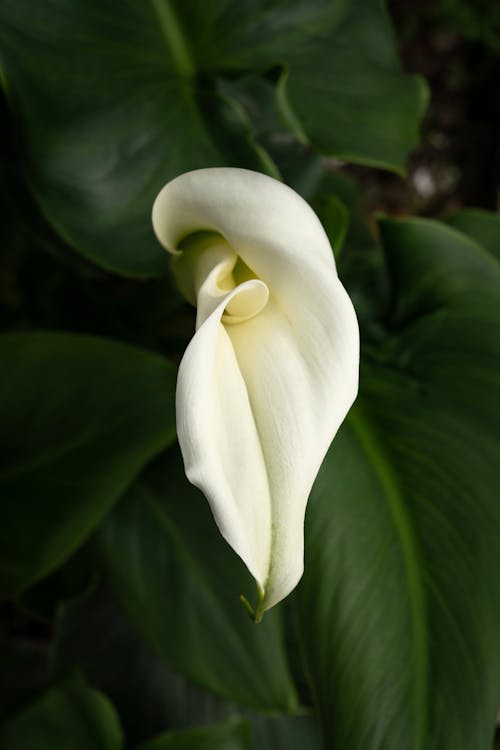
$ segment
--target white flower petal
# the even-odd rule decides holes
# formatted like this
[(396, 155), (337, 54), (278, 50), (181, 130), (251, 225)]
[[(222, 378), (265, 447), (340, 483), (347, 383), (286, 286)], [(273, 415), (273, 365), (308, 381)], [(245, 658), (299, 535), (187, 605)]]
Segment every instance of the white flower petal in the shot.
[(261, 445), (246, 386), (229, 336), (221, 322), (225, 306), (234, 294), (239, 294), (237, 290), (227, 296), (202, 324), (188, 346), (179, 369), (177, 393), (177, 429), (188, 478), (203, 491), (210, 504), (221, 533), (243, 560), (259, 585), (263, 590), (267, 578), (271, 552), (271, 503), (267, 473)]
[[(337, 276), (330, 244), (315, 214), (301, 198), (283, 184), (260, 174), (236, 169), (209, 169), (185, 174), (169, 183), (159, 194), (153, 210), (154, 229), (162, 243), (174, 254), (185, 237), (203, 232), (203, 245), (193, 240), (196, 251), (188, 250), (178, 263), (183, 275), (191, 273), (189, 296), (196, 295), (198, 310), (196, 333), (185, 354), (179, 372), (177, 402), (178, 433), (188, 476), (206, 494), (221, 532), (245, 562), (258, 583), (263, 599), (261, 609), (268, 609), (294, 589), (303, 571), (303, 522), (308, 495), (324, 455), (358, 391), (359, 335), (353, 307)], [(242, 261), (247, 280), (239, 284), (238, 269)]]

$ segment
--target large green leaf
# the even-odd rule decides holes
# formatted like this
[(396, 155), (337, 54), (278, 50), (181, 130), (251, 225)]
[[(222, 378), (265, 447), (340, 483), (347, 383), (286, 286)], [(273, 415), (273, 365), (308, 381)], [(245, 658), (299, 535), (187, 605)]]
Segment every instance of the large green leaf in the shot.
[[(188, 29), (197, 66), (206, 71), (241, 73), (265, 70), (277, 65), (281, 71), (278, 82), (278, 105), (282, 117), (301, 140), (311, 143), (323, 153), (403, 171), (407, 152), (417, 144), (418, 123), (427, 99), (426, 86), (419, 78), (402, 75), (388, 18), (382, 0), (275, 0), (268, 2), (221, 0), (210, 5), (210, 13), (204, 0), (193, 0), (177, 4), (184, 28)], [(231, 91), (251, 113), (261, 101), (262, 90), (250, 92), (246, 81), (242, 81), (242, 97), (238, 97), (238, 84)], [(269, 119), (269, 101), (257, 125)]]
[(241, 111), (221, 96), (207, 103), (199, 98), (193, 77), (196, 72), (171, 5), (161, 0), (117, 4), (109, 0), (93, 0), (82, 2), (52, 0), (39, 7), (27, 1), (8, 0), (0, 6), (0, 52), (7, 93), (18, 116), (32, 185), (47, 217), (71, 243), (101, 265), (130, 274), (143, 275), (164, 271), (167, 257), (153, 236), (150, 219), (153, 199), (164, 182), (177, 173), (202, 166), (241, 162), (257, 169), (264, 167), (258, 154), (248, 141), (248, 127)]
[(111, 699), (118, 713), (129, 744), (134, 745), (169, 728), (174, 729), (214, 722), (224, 717), (207, 713), (205, 706), (193, 706), (190, 692), (183, 678), (171, 672), (130, 624), (106, 588), (101, 585), (88, 595), (65, 603), (60, 609), (55, 632), (52, 663), (56, 677), (62, 677), (74, 668), (81, 669), (90, 683), (103, 692)]
[(254, 584), (245, 567), (223, 540), (216, 528), (205, 499), (185, 478), (180, 455), (176, 449), (160, 460), (153, 473), (136, 485), (105, 520), (98, 533), (98, 541), (108, 578), (119, 600), (139, 632), (143, 634), (170, 666), (215, 693), (243, 705), (259, 709), (290, 710), (295, 706), (296, 697), (286, 661), (279, 610), (270, 613), (259, 628), (254, 625), (238, 598), (241, 593), (252, 599)]
[(137, 750), (251, 750), (249, 728), (246, 722), (239, 720), (229, 720), (227, 722), (202, 728), (173, 732), (168, 732), (140, 746)]
[(497, 497), (500, 480), (500, 266), (494, 258), (467, 237), (441, 224), (420, 220), (382, 221), (381, 230), (392, 293), (391, 309), (383, 322), (385, 337), (364, 341), (359, 400), (328, 454), (313, 491), (306, 523), (306, 572), (299, 590), (300, 621), (308, 669), (329, 749), (372, 750), (490, 750), (500, 695), (500, 504)]
[(0, 427), (0, 585), (3, 595), (14, 593), (53, 570), (84, 540), (149, 460), (173, 440), (175, 435), (174, 408), (175, 369), (161, 357), (104, 339), (58, 334), (5, 334), (0, 340), (0, 409), (2, 416)]
[(447, 219), (447, 223), (451, 226), (468, 235), (486, 249), (500, 261), (500, 216), (496, 215), (484, 210), (476, 209), (469, 209), (450, 215)]
[(89, 682), (107, 695), (116, 707), (129, 744), (133, 746), (167, 728), (171, 731), (204, 726), (225, 721), (231, 718), (242, 717), (250, 723), (253, 750), (321, 750), (321, 743), (317, 724), (310, 715), (267, 715), (241, 708), (195, 685), (186, 678), (169, 670), (132, 627), (119, 610), (107, 590), (101, 586), (89, 595), (65, 604), (61, 609), (58, 620), (53, 657), (56, 676), (61, 676), (77, 666), (83, 671)]
[(5, 750), (122, 750), (122, 733), (114, 709), (104, 695), (86, 686), (82, 679), (77, 676), (73, 676), (58, 686), (48, 690), (31, 705), (7, 720), (0, 728), (0, 746)]
[(162, 272), (166, 259), (151, 231), (150, 216), (152, 201), (163, 183), (177, 174), (194, 168), (230, 164), (274, 172), (272, 163), (253, 142), (250, 122), (238, 102), (222, 94), (217, 84), (224, 77), (241, 77), (254, 70), (259, 75), (271, 69), (281, 70), (277, 91), (281, 109), (291, 128), (324, 152), (401, 170), (408, 150), (416, 144), (418, 121), (425, 98), (421, 81), (401, 74), (389, 24), (379, 0), (258, 0), (203, 2), (199, 0), (149, 0), (117, 4), (111, 0), (48, 0), (41, 5), (25, 0), (4, 0), (0, 6), (0, 48), (2, 75), (11, 106), (19, 120), (31, 184), (48, 219), (68, 241), (102, 266), (137, 276)]
[(319, 727), (312, 717), (307, 715), (300, 716), (277, 716), (271, 717), (253, 716), (251, 720), (252, 732), (253, 750), (322, 750), (323, 746), (320, 736)]
[(235, 718), (222, 723), (201, 728), (167, 733), (140, 746), (137, 750), (321, 750), (321, 743), (317, 729), (309, 717), (286, 716), (273, 718), (253, 717), (250, 722)]

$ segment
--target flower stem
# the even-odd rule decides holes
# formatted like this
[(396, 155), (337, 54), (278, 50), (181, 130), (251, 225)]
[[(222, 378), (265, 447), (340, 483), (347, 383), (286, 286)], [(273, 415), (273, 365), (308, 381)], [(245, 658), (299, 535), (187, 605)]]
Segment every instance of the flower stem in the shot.
[(264, 591), (257, 584), (258, 598), (257, 605), (254, 610), (254, 608), (243, 594), (240, 595), (240, 600), (244, 606), (253, 622), (257, 624), (261, 622), (264, 614), (264, 610), (263, 606), (264, 602)]

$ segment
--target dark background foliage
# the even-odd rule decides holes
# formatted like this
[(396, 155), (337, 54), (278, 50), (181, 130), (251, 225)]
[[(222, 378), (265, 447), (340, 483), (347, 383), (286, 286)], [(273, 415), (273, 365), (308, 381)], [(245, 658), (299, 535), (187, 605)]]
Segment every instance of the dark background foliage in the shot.
[(403, 180), (388, 173), (349, 167), (364, 194), (366, 209), (440, 217), (447, 213), (472, 206), (499, 211), (500, 137), (500, 101), (496, 91), (500, 68), (500, 11), (497, 3), (487, 0), (478, 3), (465, 0), (390, 0), (388, 5), (397, 35), (402, 60), (406, 71), (422, 74), (431, 89), (430, 103), (423, 123), (421, 143), (409, 158), (407, 179)]
[[(154, 456), (173, 441), (173, 417), (169, 403), (160, 401), (164, 376), (173, 390), (174, 371), (194, 327), (194, 311), (182, 301), (168, 277), (137, 279), (107, 271), (76, 250), (64, 233), (48, 222), (32, 192), (32, 175), (26, 165), (23, 137), (2, 93), (0, 112), (0, 325), (7, 334), (51, 331), (101, 336), (150, 351), (152, 355), (145, 368), (134, 365), (132, 351), (116, 343), (130, 388), (114, 394), (117, 414), (140, 392), (148, 392), (143, 417), (148, 448), (123, 440), (119, 424), (113, 436), (131, 468), (154, 461), (107, 516), (121, 480), (107, 487), (107, 501), (81, 522), (90, 525), (103, 515), (98, 531), (80, 546), (68, 546), (66, 563), (56, 569), (45, 566), (46, 551), (26, 542), (26, 557), (40, 567), (35, 575), (31, 566), (17, 596), (0, 604), (0, 716), (4, 718), (30, 704), (32, 714), (19, 714), (22, 726), (8, 723), (3, 738), (9, 750), (21, 736), (27, 748), (38, 748), (28, 731), (45, 717), (74, 715), (72, 730), (80, 740), (87, 732), (82, 716), (96, 716), (94, 744), (79, 747), (120, 748), (122, 728), (96, 688), (113, 702), (130, 749), (167, 729), (185, 731), (219, 722), (210, 736), (188, 734), (144, 748), (246, 748), (319, 748), (319, 731), (309, 707), (316, 702), (336, 749), (347, 750), (356, 717), (333, 716), (329, 707), (347, 699), (325, 683), (324, 662), (342, 670), (313, 627), (321, 617), (310, 597), (316, 586), (306, 580), (297, 601), (292, 598), (256, 632), (228, 593), (230, 584), (245, 589), (249, 579), (211, 529), (209, 515), (202, 498), (185, 490), (175, 447), (169, 447), (169, 471)], [(406, 176), (328, 156), (321, 160), (327, 178), (316, 179), (319, 160), (315, 147), (293, 140), (288, 159), (288, 144), (267, 139), (273, 127), (261, 119), (253, 135), (276, 159), (286, 180), (306, 194), (334, 235), (342, 225), (343, 205), (332, 204), (323, 194), (334, 192), (352, 214), (345, 247), (373, 248), (381, 237), (392, 265), (391, 272), (410, 293), (420, 294), (398, 267), (394, 248), (401, 232), (409, 246), (431, 245), (436, 236), (419, 236), (419, 228), (399, 229), (399, 224), (377, 225), (377, 214), (441, 218), (471, 206), (499, 213), (500, 205), (500, 13), (497, 1), (438, 0), (390, 0), (388, 4), (404, 69), (427, 79), (431, 95), (418, 146), (410, 155)], [(382, 396), (397, 404), (407, 396), (399, 376), (417, 350), (406, 349), (405, 328), (420, 312), (411, 308), (412, 299), (398, 299), (390, 312), (374, 308), (390, 296), (385, 280), (356, 251), (338, 265), (356, 303), (366, 346), (367, 393), (359, 409)], [(338, 458), (356, 464), (355, 436), (357, 414), (339, 438)], [(265, 100), (266, 92), (246, 90), (228, 76), (223, 86), (244, 107)], [(318, 513), (309, 526), (312, 539), (322, 535), (326, 473), (312, 498)], [(396, 733), (388, 744), (359, 730), (353, 748), (406, 747)], [(83, 342), (79, 373), (107, 373), (106, 356), (88, 360)], [(363, 542), (363, 527), (353, 530), (348, 508), (339, 507), (339, 526)], [(20, 373), (35, 362), (40, 340), (34, 335), (18, 367)], [(245, 141), (243, 120), (228, 126), (225, 112), (216, 114), (239, 143)], [(85, 466), (91, 452), (84, 447), (63, 466), (66, 479), (75, 462)], [(366, 407), (382, 432), (405, 429)], [(64, 359), (64, 336), (47, 342), (56, 364)], [(408, 471), (404, 456), (388, 440), (388, 461)], [(165, 508), (160, 501), (169, 485), (183, 502)], [(311, 552), (310, 568), (333, 574), (319, 554)], [(333, 642), (340, 649), (347, 640), (340, 618)], [(394, 613), (395, 637), (405, 631), (404, 613)], [(214, 592), (206, 583), (207, 571), (216, 571), (221, 579)], [(445, 442), (449, 422), (443, 421), (433, 438)], [(383, 325), (391, 329), (386, 349), (379, 345)], [(456, 748), (467, 734), (457, 717)], [(472, 530), (463, 549), (475, 551), (477, 543)], [(355, 691), (366, 717), (373, 709)], [(473, 271), (465, 266), (457, 276), (457, 284)], [(422, 342), (434, 335), (423, 321)], [(386, 658), (385, 652), (369, 651), (367, 659)], [(114, 391), (116, 383), (111, 367), (107, 388)], [(274, 84), (278, 71), (269, 69), (266, 81)], [(255, 663), (269, 667), (265, 674), (252, 671)], [(434, 348), (424, 350), (432, 368)], [(436, 242), (436, 279), (439, 274), (439, 246)], [(478, 321), (483, 325), (488, 313), (479, 309)], [(423, 513), (416, 521), (423, 529), (428, 521)], [(48, 688), (42, 703), (29, 704)], [(472, 317), (472, 302), (465, 299), (464, 308)], [(385, 705), (387, 721), (398, 721)], [(422, 390), (437, 385), (423, 378)], [(63, 415), (66, 407), (63, 397), (57, 405)], [(439, 723), (439, 707), (429, 721)], [(36, 476), (42, 487), (51, 477)], [(313, 683), (305, 678), (304, 659)], [(13, 585), (7, 565), (4, 579)], [(382, 535), (390, 533), (379, 518)], [(336, 469), (335, 457), (326, 470)], [(436, 685), (444, 677), (435, 671)]]

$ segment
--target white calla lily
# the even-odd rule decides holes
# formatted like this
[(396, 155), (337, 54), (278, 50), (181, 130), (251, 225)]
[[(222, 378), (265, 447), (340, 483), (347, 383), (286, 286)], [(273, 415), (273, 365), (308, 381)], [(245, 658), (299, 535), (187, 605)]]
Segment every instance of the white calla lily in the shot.
[(359, 336), (354, 308), (337, 275), (332, 250), (319, 220), (305, 201), (287, 186), (262, 174), (234, 168), (210, 168), (183, 174), (164, 186), (153, 206), (153, 225), (160, 242), (176, 256), (174, 267), (183, 293), (197, 306), (196, 332), (185, 353), (179, 369), (176, 404), (178, 435), (188, 479), (202, 490), (210, 503), (218, 528), (255, 577), (259, 594), (256, 618), (291, 592), (303, 573), (303, 527), (307, 499), (325, 453), (358, 392)]

